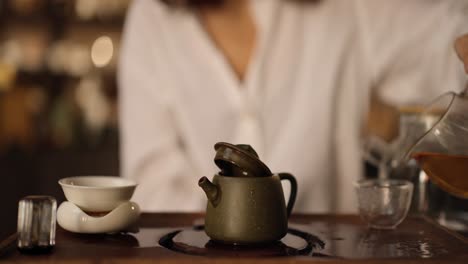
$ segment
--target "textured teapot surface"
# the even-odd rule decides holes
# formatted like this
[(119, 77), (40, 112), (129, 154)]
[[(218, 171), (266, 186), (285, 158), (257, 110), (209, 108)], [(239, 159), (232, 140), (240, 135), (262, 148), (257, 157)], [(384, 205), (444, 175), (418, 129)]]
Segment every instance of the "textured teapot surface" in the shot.
[[(227, 143), (217, 143), (215, 147), (216, 151), (215, 162), (221, 170), (218, 174), (214, 175), (212, 183), (204, 176), (199, 181), (199, 185), (205, 192), (208, 199), (207, 210), (205, 220), (205, 231), (212, 240), (224, 243), (241, 244), (255, 244), (273, 242), (281, 239), (286, 234), (288, 218), (294, 204), (297, 188), (297, 184), (293, 176), (286, 173), (272, 174), (268, 167), (259, 159), (255, 151), (249, 145), (234, 145)], [(286, 207), (281, 180), (289, 180), (291, 185), (291, 193)]]
[(217, 203), (209, 202), (207, 206), (207, 212), (205, 220), (205, 231), (213, 240), (234, 243), (248, 244), (253, 243), (262, 243), (268, 241), (275, 241), (280, 239), (286, 234), (287, 228), (287, 215), (283, 192), (279, 177), (275, 175), (271, 177), (258, 177), (240, 178), (215, 175), (213, 179), (213, 184), (219, 187), (220, 192), (220, 196)]

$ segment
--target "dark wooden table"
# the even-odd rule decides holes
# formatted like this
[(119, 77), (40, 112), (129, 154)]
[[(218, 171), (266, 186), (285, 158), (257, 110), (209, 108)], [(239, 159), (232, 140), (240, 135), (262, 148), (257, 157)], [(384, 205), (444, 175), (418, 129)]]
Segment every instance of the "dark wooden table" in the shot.
[(179, 230), (191, 230), (192, 225), (197, 225), (203, 222), (203, 214), (178, 214), (143, 214), (138, 224), (139, 228), (139, 233), (128, 233), (100, 235), (73, 234), (58, 227), (55, 247), (51, 253), (43, 255), (25, 255), (18, 252), (15, 247), (14, 239), (6, 240), (0, 244), (0, 262), (11, 263), (152, 263), (253, 263), (310, 263), (314, 262), (343, 263), (468, 263), (468, 241), (455, 233), (447, 230), (425, 217), (408, 217), (397, 229), (389, 231), (368, 230), (357, 216), (347, 215), (294, 215), (290, 221), (290, 227), (308, 234), (324, 242), (324, 248), (316, 247), (309, 253), (298, 256), (268, 257), (257, 257), (254, 253), (245, 258), (241, 255), (232, 254), (213, 256), (198, 256), (185, 254), (167, 249), (159, 244), (159, 239), (169, 233)]

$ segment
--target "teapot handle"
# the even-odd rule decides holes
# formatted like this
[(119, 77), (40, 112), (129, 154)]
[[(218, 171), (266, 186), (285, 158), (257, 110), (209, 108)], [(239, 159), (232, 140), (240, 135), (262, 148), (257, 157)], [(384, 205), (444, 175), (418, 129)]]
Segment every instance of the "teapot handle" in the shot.
[(287, 205), (287, 216), (289, 219), (289, 217), (291, 213), (296, 199), (297, 191), (297, 182), (295, 178), (292, 174), (286, 173), (279, 173), (278, 175), (281, 181), (282, 180), (288, 180), (290, 183), (291, 189), (289, 199)]

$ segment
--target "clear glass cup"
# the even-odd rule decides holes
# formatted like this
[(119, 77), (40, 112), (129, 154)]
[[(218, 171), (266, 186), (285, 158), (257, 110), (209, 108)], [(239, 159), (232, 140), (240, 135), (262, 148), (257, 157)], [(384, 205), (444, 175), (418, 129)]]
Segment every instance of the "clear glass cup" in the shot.
[(413, 189), (413, 185), (411, 182), (403, 180), (388, 180), (377, 179), (373, 180), (362, 180), (355, 183), (355, 188), (358, 199), (359, 214), (362, 219), (370, 228), (379, 229), (393, 229), (403, 221), (407, 214), (410, 207)]

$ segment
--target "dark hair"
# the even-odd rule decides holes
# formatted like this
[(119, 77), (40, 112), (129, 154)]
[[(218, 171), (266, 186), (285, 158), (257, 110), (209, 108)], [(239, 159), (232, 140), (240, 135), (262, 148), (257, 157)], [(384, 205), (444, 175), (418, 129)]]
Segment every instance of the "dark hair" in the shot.
[(210, 6), (220, 6), (226, 1), (222, 0), (159, 0), (170, 6), (177, 7), (191, 7)]
[[(214, 7), (224, 5), (222, 4), (226, 1), (224, 0), (159, 0), (170, 6), (177, 7), (193, 7), (210, 6)], [(321, 1), (319, 0), (294, 0), (292, 1), (301, 2), (310, 2), (315, 3)]]

